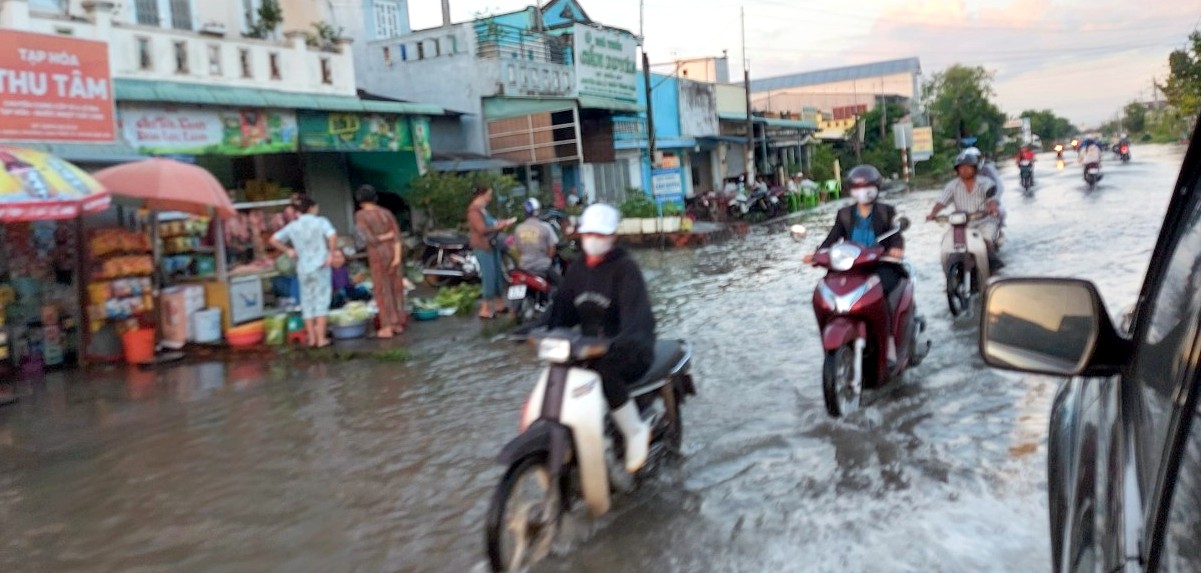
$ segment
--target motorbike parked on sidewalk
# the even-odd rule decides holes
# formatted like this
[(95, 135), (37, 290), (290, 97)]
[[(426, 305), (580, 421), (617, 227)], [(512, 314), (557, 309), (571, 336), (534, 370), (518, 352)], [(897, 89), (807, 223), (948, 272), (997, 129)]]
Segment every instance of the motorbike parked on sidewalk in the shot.
[(711, 191), (697, 194), (693, 197), (686, 199), (685, 213), (690, 216), (695, 220), (704, 220), (713, 221), (717, 219), (717, 197), (715, 192)]
[(946, 215), (940, 215), (935, 218), (937, 222), (950, 225), (950, 228), (944, 236), (941, 245), (941, 261), (946, 283), (946, 296), (950, 312), (955, 318), (969, 311), (974, 300), (983, 290), (991, 275), (988, 247), (984, 236), (980, 231), (969, 227), (969, 223), (988, 217), (987, 213), (981, 212), (971, 213), (957, 211)]
[(1023, 196), (1028, 197), (1033, 195), (1032, 190), (1034, 186), (1034, 171), (1033, 162), (1027, 159), (1022, 159), (1019, 163), (1020, 179), (1023, 190)]
[[(886, 257), (884, 248), (876, 245), (864, 246), (849, 242), (841, 242), (816, 252), (812, 264), (829, 270), (814, 290), (813, 303), (825, 354), (822, 379), (823, 397), (829, 415), (836, 417), (848, 415), (859, 407), (863, 390), (879, 388), (902, 378), (908, 368), (918, 366), (929, 352), (931, 344), (925, 334), (927, 321), (917, 313), (915, 294), (915, 275), (912, 265), (906, 261)], [(891, 295), (886, 295), (874, 269), (883, 264), (897, 265), (904, 270), (904, 277)], [(878, 242), (908, 228), (909, 220), (900, 218), (896, 227), (878, 238)], [(890, 365), (887, 357), (888, 339), (891, 334), (896, 347), (896, 363)], [(791, 235), (798, 240), (807, 233), (802, 225), (793, 225)]]
[(681, 407), (687, 397), (697, 393), (690, 374), (691, 346), (683, 340), (657, 341), (652, 365), (642, 379), (631, 387), (630, 395), (653, 430), (647, 465), (633, 477), (624, 470), (622, 434), (611, 421), (599, 374), (589, 365), (608, 351), (610, 341), (582, 336), (571, 329), (537, 330), (529, 338), (537, 343), (538, 359), (547, 363), (522, 411), (521, 433), (504, 447), (498, 459), (507, 469), (492, 498), (486, 517), (486, 548), (492, 572), (520, 571), (547, 556), (564, 515), (578, 501), (582, 501), (591, 516), (598, 517), (610, 511), (612, 493), (632, 491), (638, 478), (654, 473), (663, 459), (679, 453), (682, 442)]
[(1100, 163), (1087, 163), (1084, 168), (1084, 174), (1083, 176), (1089, 191), (1093, 191), (1103, 177), (1101, 169)]
[[(462, 282), (480, 281), (480, 264), (471, 247), (467, 235), (443, 235), (431, 234), (424, 237), (425, 248), (422, 257), (422, 272), (426, 283), (434, 288)], [(508, 270), (516, 267), (516, 262), (505, 246), (504, 238), (496, 240), (501, 252), (502, 267)]]

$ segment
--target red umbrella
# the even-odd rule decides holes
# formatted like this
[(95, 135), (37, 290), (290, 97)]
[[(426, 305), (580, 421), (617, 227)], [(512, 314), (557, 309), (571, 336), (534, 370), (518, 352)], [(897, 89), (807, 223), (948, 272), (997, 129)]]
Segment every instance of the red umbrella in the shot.
[(156, 211), (180, 211), (206, 216), (211, 208), (222, 218), (230, 218), (236, 215), (236, 211), (225, 189), (213, 175), (202, 167), (169, 159), (152, 158), (119, 165), (96, 172), (93, 176), (114, 195), (145, 200), (145, 208)]

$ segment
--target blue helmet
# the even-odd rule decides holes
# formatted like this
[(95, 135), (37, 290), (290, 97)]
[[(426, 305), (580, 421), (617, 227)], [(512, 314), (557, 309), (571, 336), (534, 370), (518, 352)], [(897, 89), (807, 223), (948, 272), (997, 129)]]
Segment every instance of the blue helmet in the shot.
[(535, 198), (528, 198), (524, 203), (524, 210), (527, 216), (533, 216), (538, 213), (541, 207), (540, 202)]

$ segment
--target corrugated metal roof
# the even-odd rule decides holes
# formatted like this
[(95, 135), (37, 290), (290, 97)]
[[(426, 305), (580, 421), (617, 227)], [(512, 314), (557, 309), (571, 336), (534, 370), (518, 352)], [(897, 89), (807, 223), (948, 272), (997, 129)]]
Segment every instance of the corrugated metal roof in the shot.
[(122, 101), (160, 102), (190, 104), (356, 112), (392, 113), (418, 115), (441, 115), (445, 112), (437, 105), (394, 101), (365, 100), (355, 97), (287, 92), (274, 90), (171, 82), (123, 79), (115, 79), (115, 99)]
[(870, 78), (901, 73), (921, 73), (920, 59), (914, 57), (901, 59), (787, 75), (751, 81), (751, 91), (755, 93), (813, 85)]

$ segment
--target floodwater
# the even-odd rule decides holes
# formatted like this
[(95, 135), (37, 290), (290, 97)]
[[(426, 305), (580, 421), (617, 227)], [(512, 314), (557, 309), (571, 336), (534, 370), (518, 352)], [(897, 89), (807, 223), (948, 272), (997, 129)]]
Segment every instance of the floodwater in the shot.
[[(482, 520), (491, 490), (502, 475), (494, 455), (517, 431), (519, 411), (538, 369), (530, 349), (483, 335), (475, 318), (418, 323), (407, 337), (414, 357), (408, 363), (303, 361), (207, 363), (146, 372), (117, 369), (82, 376), (58, 374), (17, 388), (26, 394), (20, 403), (0, 409), (0, 570), (118, 572), (484, 572)], [(827, 206), (803, 218), (815, 234), (797, 245), (783, 228), (755, 227), (747, 238), (693, 250), (639, 252), (656, 305), (661, 335), (686, 337), (695, 347), (694, 374), (701, 394), (684, 408), (685, 458), (596, 521), (574, 514), (555, 554), (535, 572), (1039, 571), (1049, 569), (1044, 434), (1058, 379), (989, 371), (977, 356), (974, 320), (952, 321), (943, 297), (937, 249), (944, 228), (922, 221), (937, 193), (923, 192), (888, 198), (913, 220), (906, 247), (917, 268), (919, 310), (928, 317), (935, 348), (904, 384), (867, 395), (863, 409), (842, 421), (826, 416), (820, 390), (822, 353), (809, 300), (820, 271), (801, 265), (801, 254), (815, 247), (834, 215)], [(1035, 198), (1021, 198), (1014, 168), (1005, 169), (1009, 223), (1005, 275), (1075, 276), (1095, 280), (1113, 314), (1134, 303), (1183, 154), (1181, 148), (1138, 146), (1131, 164), (1106, 163), (1106, 180), (1089, 194), (1074, 164), (1058, 169), (1051, 154), (1040, 157)]]

